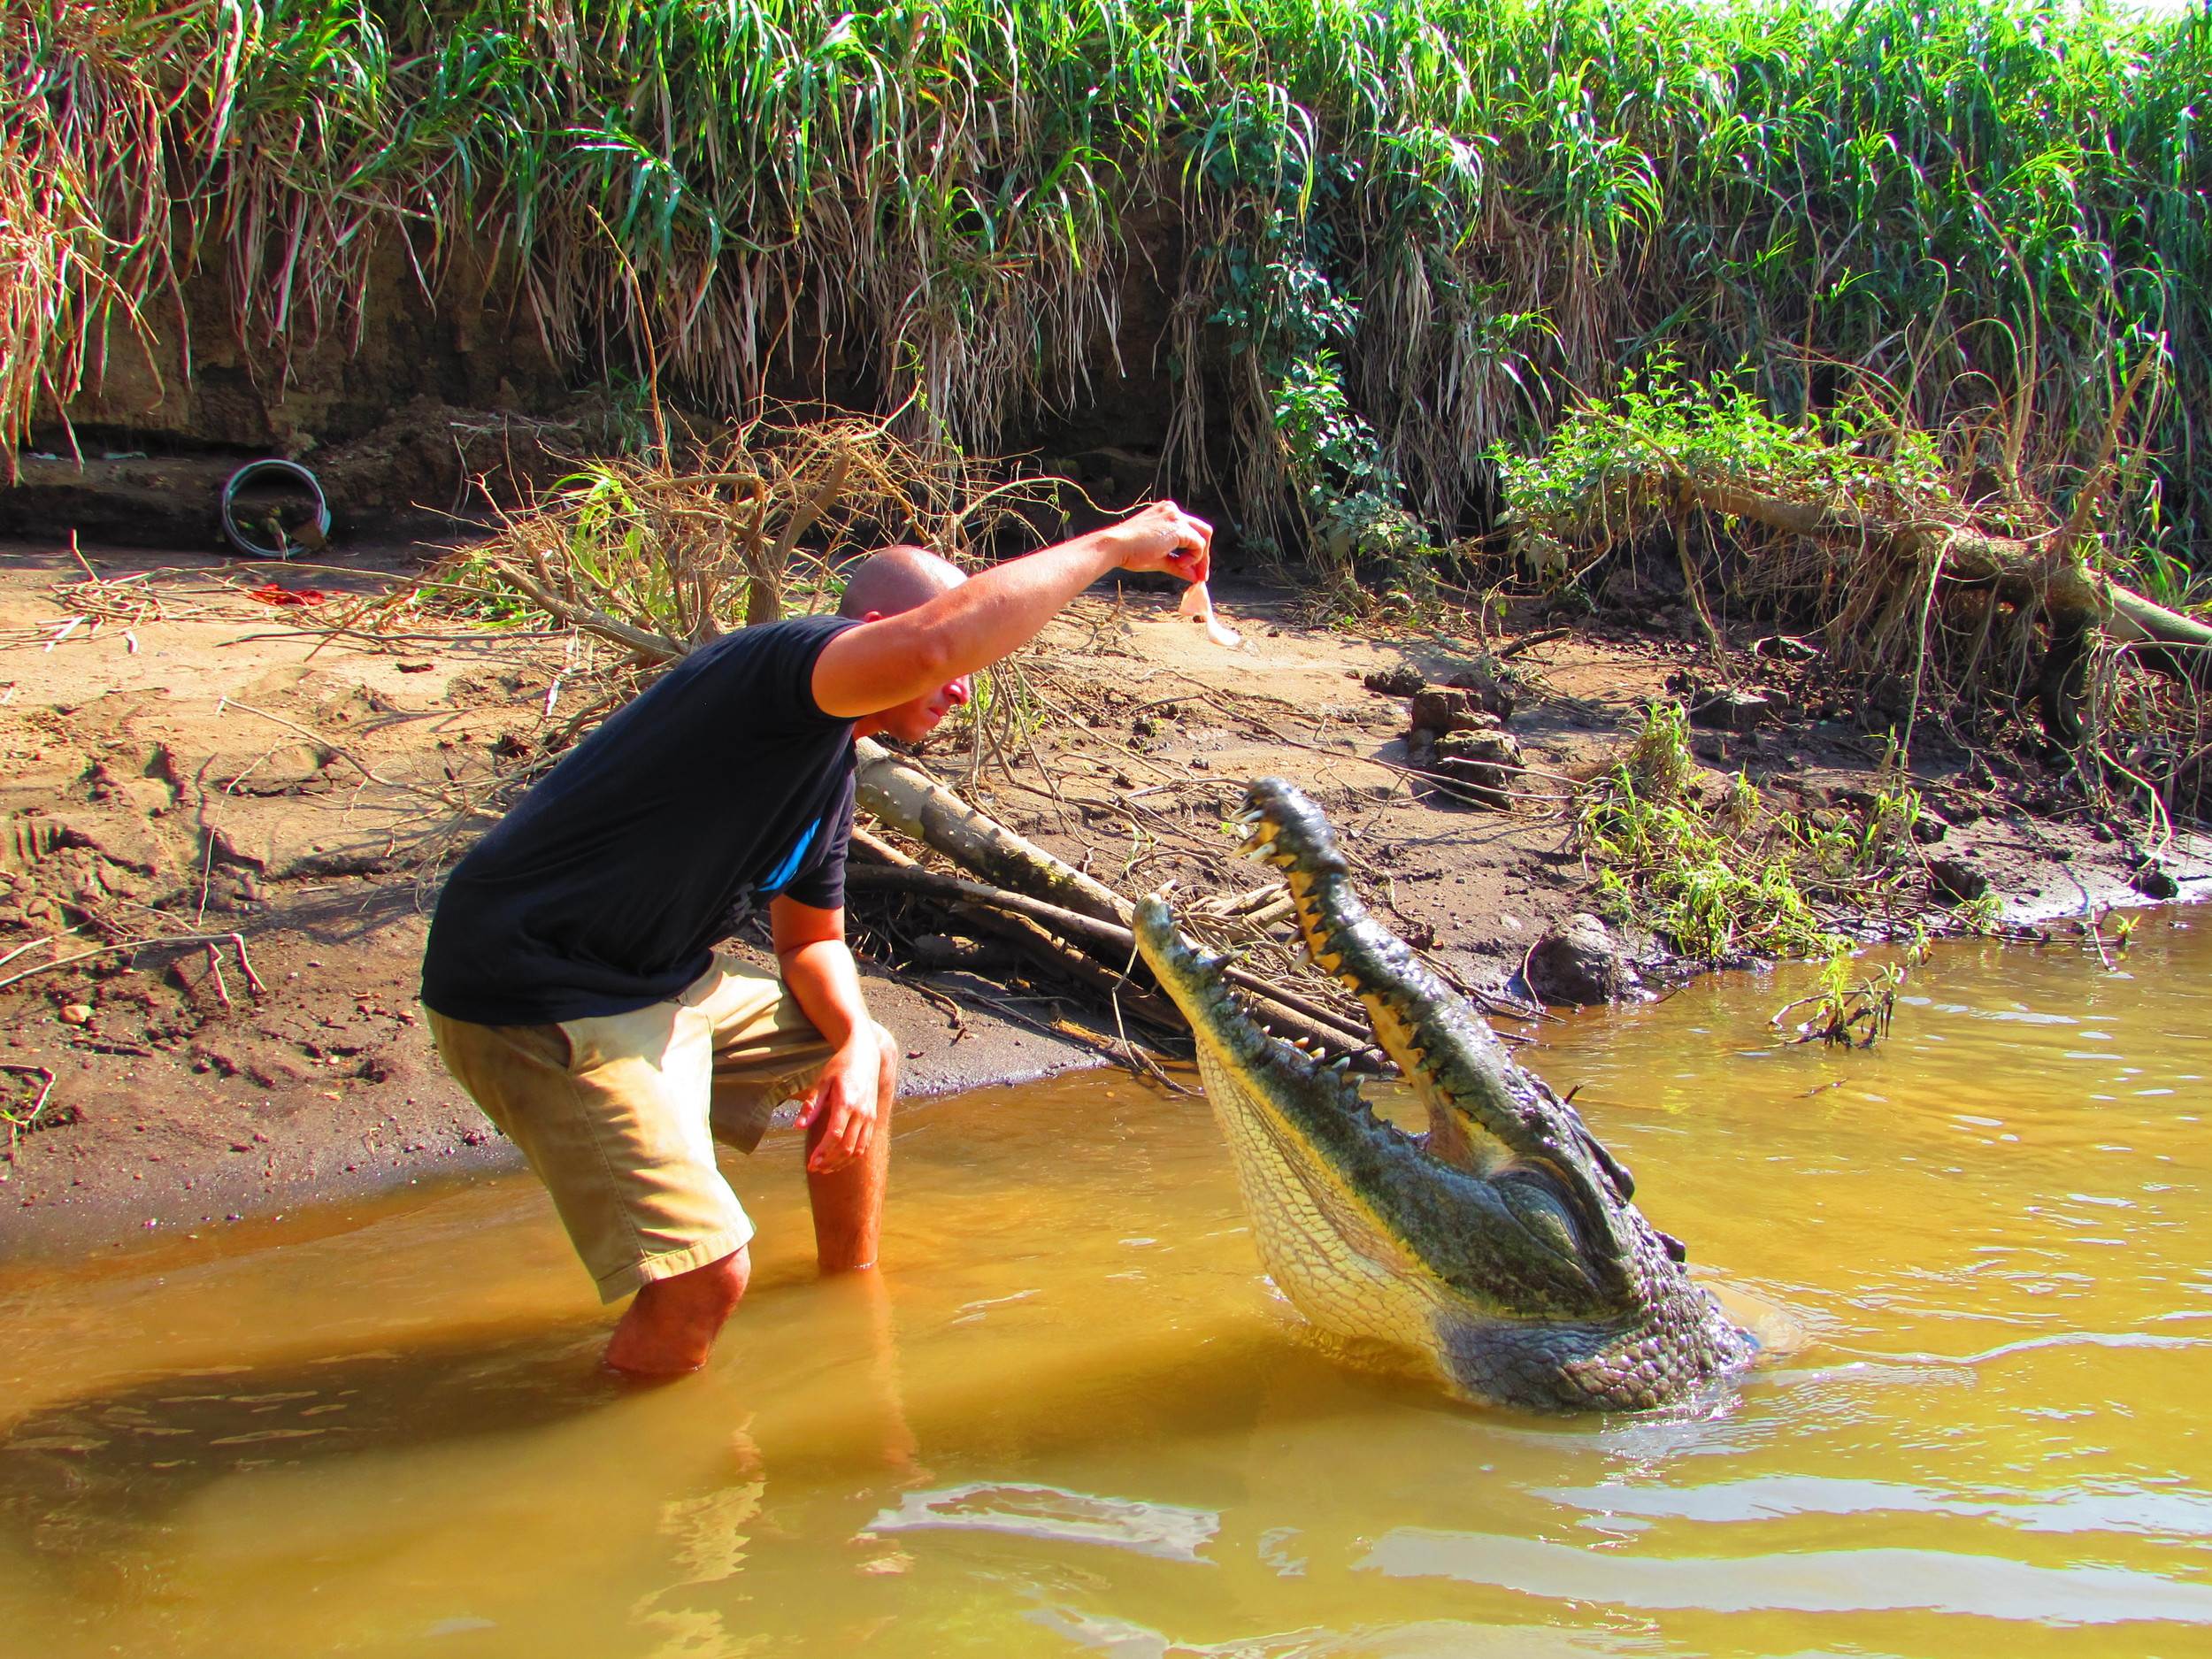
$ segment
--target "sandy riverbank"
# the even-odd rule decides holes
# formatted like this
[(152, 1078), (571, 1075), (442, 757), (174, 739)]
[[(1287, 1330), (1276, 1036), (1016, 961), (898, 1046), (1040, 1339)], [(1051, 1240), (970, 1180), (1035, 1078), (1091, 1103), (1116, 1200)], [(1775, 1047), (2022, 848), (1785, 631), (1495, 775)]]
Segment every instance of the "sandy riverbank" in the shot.
[[(0, 954), (24, 948), (0, 979), (115, 937), (213, 936), (86, 959), (0, 985), (0, 1062), (53, 1087), (40, 1128), (19, 1137), (0, 1191), (0, 1255), (116, 1246), (406, 1186), (510, 1170), (516, 1159), (437, 1066), (414, 1002), (416, 966), (456, 795), (491, 782), (568, 718), (565, 640), (450, 630), (382, 643), (296, 631), (296, 611), (247, 597), (269, 574), (204, 557), (87, 549), (103, 579), (138, 576), (154, 603), (66, 628), (85, 605), (67, 553), (20, 545), (0, 556)], [(1224, 595), (1247, 641), (1225, 652), (1151, 592), (1088, 598), (1041, 641), (1041, 723), (1009, 764), (969, 774), (964, 754), (932, 758), (1003, 821), (1126, 891), (1219, 880), (1221, 809), (1248, 777), (1288, 776), (1328, 806), (1385, 918), (1468, 985), (1506, 987), (1542, 933), (1591, 904), (1591, 876), (1541, 802), (1509, 813), (1479, 810), (1411, 788), (1402, 771), (1407, 703), (1363, 682), (1402, 664), (1437, 682), (1473, 659), (1454, 641), (1384, 640), (1293, 625), (1289, 595), (1231, 588)], [(2032, 811), (2032, 764), (1999, 757), (2015, 787), (1931, 744), (1916, 780), (1953, 821), (1933, 851), (1980, 871), (2016, 920), (2144, 902), (2127, 829)], [(871, 1002), (907, 1042), (907, 1092), (928, 1096), (1101, 1063), (1112, 1028), (1048, 985), (872, 968)], [(1687, 640), (1596, 621), (1520, 651), (1525, 700), (1509, 722), (1530, 765), (1559, 779), (1593, 776), (1618, 753), (1640, 710), (1694, 655)], [(1700, 733), (1700, 762), (1812, 808), (1864, 786), (1881, 745), (1847, 721), (1808, 719), (1741, 734)], [(366, 589), (416, 566), (418, 549), (393, 546), (283, 576), (288, 586)], [(2185, 845), (2162, 856), (2185, 899), (2212, 892), (2212, 862)], [(265, 993), (247, 985), (233, 931)]]

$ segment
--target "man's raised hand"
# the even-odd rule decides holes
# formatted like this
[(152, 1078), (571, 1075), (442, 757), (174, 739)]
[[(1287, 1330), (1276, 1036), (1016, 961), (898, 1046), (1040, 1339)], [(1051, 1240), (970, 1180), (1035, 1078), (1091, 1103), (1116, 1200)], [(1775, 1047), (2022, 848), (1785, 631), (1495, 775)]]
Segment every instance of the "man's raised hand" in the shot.
[(1101, 532), (1117, 556), (1118, 568), (1133, 571), (1163, 570), (1189, 582), (1207, 580), (1213, 527), (1170, 500), (1152, 503), (1126, 519)]

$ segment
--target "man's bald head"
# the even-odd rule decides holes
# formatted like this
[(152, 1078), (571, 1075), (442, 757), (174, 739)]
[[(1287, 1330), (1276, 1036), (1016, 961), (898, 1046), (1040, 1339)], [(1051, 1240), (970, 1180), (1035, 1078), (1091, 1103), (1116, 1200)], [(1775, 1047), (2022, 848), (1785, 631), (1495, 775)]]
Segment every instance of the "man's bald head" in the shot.
[(952, 563), (919, 547), (901, 544), (873, 553), (851, 567), (837, 612), (842, 618), (864, 620), (869, 615), (893, 616), (913, 609), (965, 581), (965, 574)]

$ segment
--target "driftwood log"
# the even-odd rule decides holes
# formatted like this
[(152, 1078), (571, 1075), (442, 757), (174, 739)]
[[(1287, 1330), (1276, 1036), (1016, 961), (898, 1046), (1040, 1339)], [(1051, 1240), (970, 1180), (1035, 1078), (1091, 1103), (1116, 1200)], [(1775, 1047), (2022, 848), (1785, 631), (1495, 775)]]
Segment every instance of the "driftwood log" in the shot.
[(1124, 1016), (1171, 1034), (1185, 1029), (1183, 1017), (1167, 999), (1132, 980), (1125, 972), (1105, 965), (1027, 916), (1006, 906), (973, 903), (957, 896), (956, 885), (941, 877), (935, 882), (908, 882), (883, 879), (887, 872), (919, 872), (920, 867), (903, 853), (857, 825), (852, 837), (853, 852), (862, 861), (848, 867), (848, 887), (854, 889), (920, 892), (930, 897), (949, 900), (949, 913), (974, 930), (1012, 945), (1048, 969), (1078, 981), (1108, 1000)]
[(856, 791), (859, 805), (879, 821), (941, 852), (1000, 888), (1032, 895), (1085, 918), (1128, 926), (1133, 912), (1130, 901), (1000, 824), (921, 770), (864, 737), (856, 743)]

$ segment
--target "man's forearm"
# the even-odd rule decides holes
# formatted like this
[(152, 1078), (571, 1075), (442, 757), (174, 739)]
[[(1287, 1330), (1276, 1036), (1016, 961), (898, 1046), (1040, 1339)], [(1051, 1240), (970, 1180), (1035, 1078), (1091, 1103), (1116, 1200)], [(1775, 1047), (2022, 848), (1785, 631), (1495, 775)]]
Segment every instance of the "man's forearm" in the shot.
[(904, 700), (918, 687), (931, 687), (975, 672), (1009, 655), (1041, 631), (1062, 608), (1098, 579), (1118, 566), (1113, 545), (1099, 532), (995, 566), (914, 610), (872, 623), (872, 657), (840, 680), (825, 710), (834, 715), (867, 713)]
[(818, 939), (780, 952), (779, 964), (784, 983), (827, 1042), (833, 1048), (843, 1048), (856, 1036), (870, 1032), (872, 1023), (861, 990), (855, 962), (848, 946), (841, 941)]
[(817, 661), (812, 688), (825, 713), (852, 718), (881, 710), (996, 662), (1030, 641), (1083, 589), (1116, 568), (1171, 568), (1188, 580), (1203, 578), (1210, 529), (1169, 503), (1158, 503), (1131, 518), (990, 568), (913, 609), (876, 620), (831, 641)]
[[(1063, 609), (1090, 585), (1120, 566), (1121, 551), (1113, 536), (1118, 526), (1110, 526), (985, 570), (930, 603), (892, 621), (911, 620), (918, 631), (933, 634), (946, 654), (941, 680), (970, 673), (998, 661), (1033, 638)], [(940, 606), (942, 613), (933, 621), (928, 613)]]

